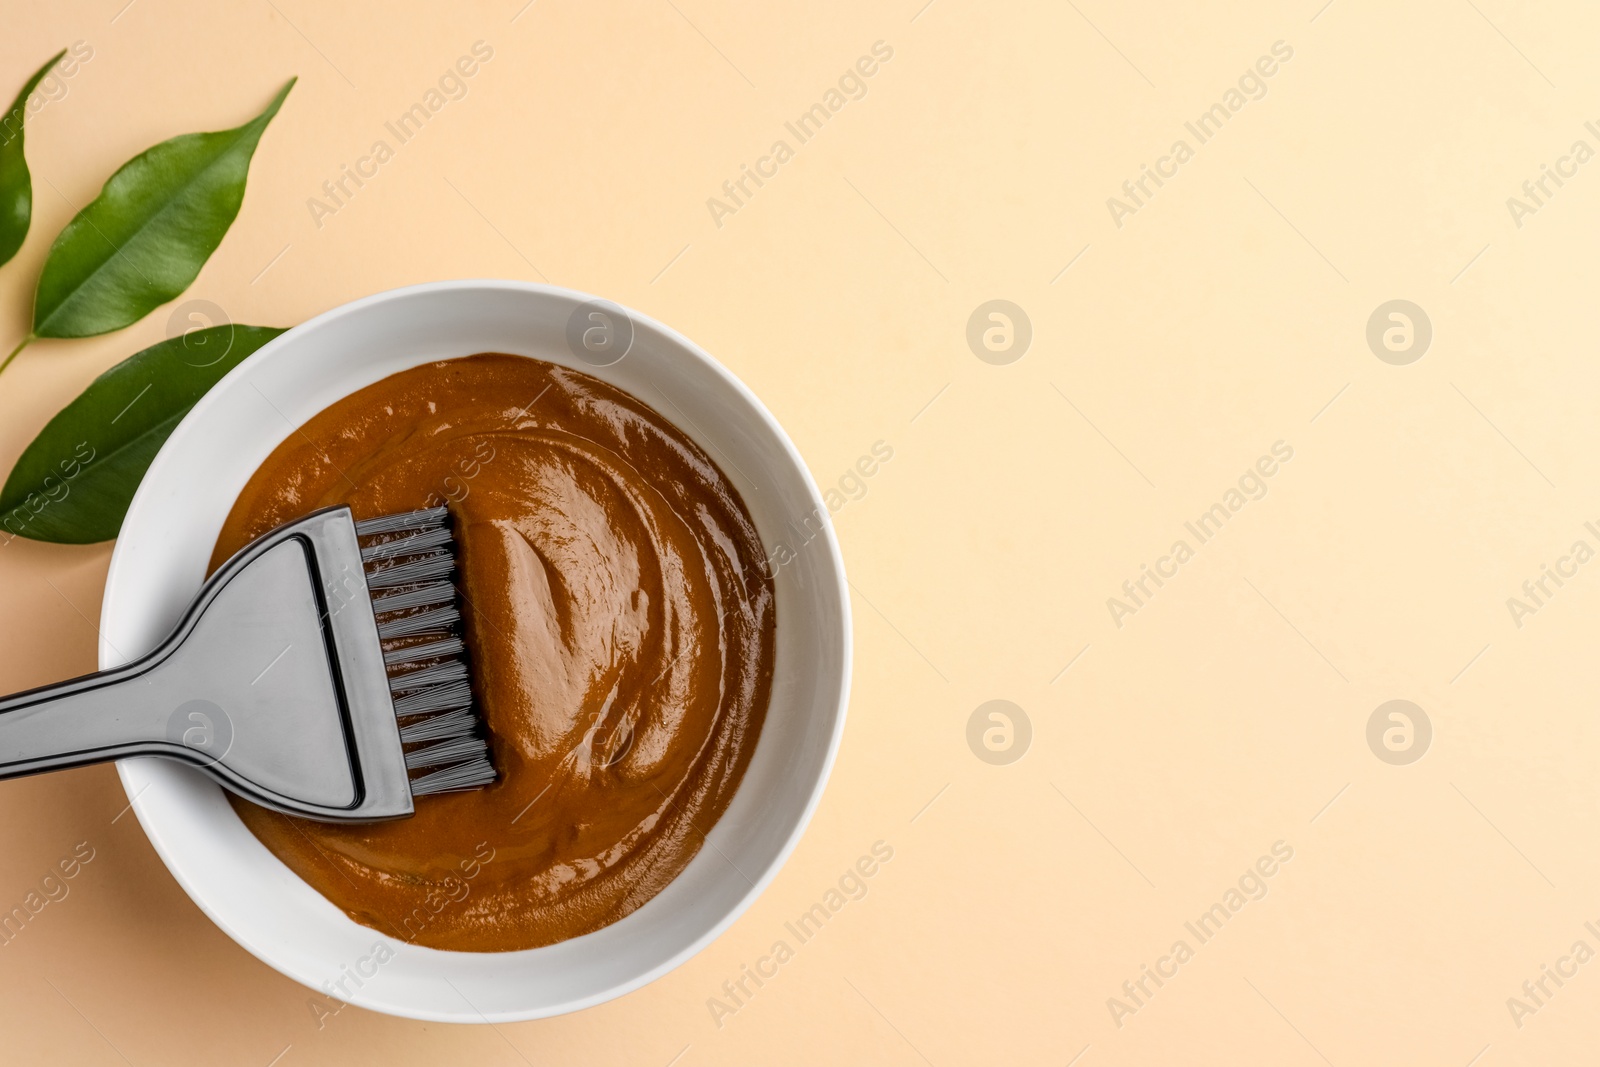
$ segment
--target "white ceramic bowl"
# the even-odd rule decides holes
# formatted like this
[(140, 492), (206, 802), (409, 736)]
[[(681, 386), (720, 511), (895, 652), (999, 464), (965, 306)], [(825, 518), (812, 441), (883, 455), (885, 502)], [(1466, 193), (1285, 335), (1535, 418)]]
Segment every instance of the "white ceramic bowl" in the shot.
[[(283, 973), (317, 990), (351, 971), (377, 971), (339, 998), (381, 1012), (433, 1021), (498, 1022), (544, 1017), (584, 1008), (633, 990), (679, 965), (725, 930), (777, 874), (819, 801), (843, 728), (850, 669), (850, 615), (843, 565), (825, 508), (798, 453), (779, 425), (750, 391), (693, 342), (632, 311), (633, 345), (617, 363), (601, 367), (575, 357), (566, 340), (573, 311), (593, 297), (553, 287), (506, 281), (458, 281), (422, 285), (374, 295), (337, 308), (285, 333), (236, 367), (187, 415), (158, 454), (132, 502), (111, 560), (102, 613), (99, 665), (111, 668), (156, 646), (200, 587), (218, 531), (249, 475), (292, 430), (343, 396), (395, 372), (432, 360), (489, 351), (533, 356), (589, 372), (644, 400), (707, 450), (739, 489), (769, 551), (781, 540), (799, 551), (776, 572), (777, 648), (771, 705), (752, 760), (734, 799), (693, 861), (665, 890), (634, 913), (597, 932), (549, 947), (505, 953), (458, 953), (400, 944), (354, 922), (292, 873), (247, 830), (211, 780), (183, 766), (151, 757), (124, 761), (118, 767), (134, 811), (168, 868), (203, 911), (244, 948)], [(820, 515), (823, 530), (801, 549), (788, 524)], [(376, 966), (374, 946), (390, 944), (394, 958)]]

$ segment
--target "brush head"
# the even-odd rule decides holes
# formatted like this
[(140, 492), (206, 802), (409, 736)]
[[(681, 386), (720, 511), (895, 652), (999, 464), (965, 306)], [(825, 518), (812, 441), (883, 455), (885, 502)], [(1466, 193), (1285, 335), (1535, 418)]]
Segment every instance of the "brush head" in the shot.
[(448, 508), (442, 506), (355, 522), (362, 563), (375, 617), (412, 795), (419, 796), (480, 788), (496, 780), (471, 684), (454, 576), (456, 565)]

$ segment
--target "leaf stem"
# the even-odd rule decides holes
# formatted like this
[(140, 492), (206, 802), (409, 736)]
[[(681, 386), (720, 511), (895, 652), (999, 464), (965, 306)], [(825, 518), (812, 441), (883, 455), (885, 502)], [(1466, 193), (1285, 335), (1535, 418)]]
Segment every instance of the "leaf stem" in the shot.
[(38, 338), (34, 333), (30, 332), (19, 343), (0, 363), (0, 372), (4, 371), (22, 350)]

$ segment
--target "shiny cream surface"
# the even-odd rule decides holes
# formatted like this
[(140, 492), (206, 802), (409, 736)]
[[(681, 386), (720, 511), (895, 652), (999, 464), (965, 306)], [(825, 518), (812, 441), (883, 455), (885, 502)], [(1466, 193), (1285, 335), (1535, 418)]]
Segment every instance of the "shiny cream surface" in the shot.
[(550, 944), (604, 927), (642, 906), (686, 866), (732, 797), (759, 735), (771, 688), (775, 624), (774, 593), (756, 531), (735, 488), (704, 452), (646, 404), (586, 374), (528, 358), (488, 354), (424, 365), (389, 377), (338, 402), (292, 434), (260, 467), (236, 502), (216, 545), (213, 568), (258, 535), (317, 508), (348, 502), (358, 519), (449, 502), (457, 536), (458, 578), (475, 688), (500, 780), (484, 790), (418, 799), (414, 818), (386, 823), (339, 827), (286, 817), (231, 798), (244, 823), (287, 865), (352, 918), (392, 937), (445, 950), (506, 951)]

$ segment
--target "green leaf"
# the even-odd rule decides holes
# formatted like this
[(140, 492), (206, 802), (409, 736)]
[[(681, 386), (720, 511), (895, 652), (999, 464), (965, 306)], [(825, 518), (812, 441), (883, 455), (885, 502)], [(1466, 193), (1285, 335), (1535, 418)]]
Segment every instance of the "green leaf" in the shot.
[(228, 131), (183, 135), (161, 143), (130, 160), (106, 182), (99, 196), (76, 215), (55, 240), (40, 277), (35, 300), (33, 333), (41, 337), (65, 338), (97, 335), (125, 327), (181, 293), (193, 280), (236, 218), (243, 198), (250, 161), (258, 141), (296, 80), (291, 78), (263, 113), (240, 127)]
[(28, 232), (31, 220), (32, 198), (31, 176), (24, 155), (24, 122), (28, 98), (45, 75), (66, 53), (64, 48), (38, 69), (26, 83), (0, 123), (0, 266), (9, 261), (20, 248)]
[(220, 378), (250, 354), (283, 332), (283, 328), (223, 325), (193, 331), (146, 348), (106, 371), (46, 425), (23, 453), (0, 492), (0, 532), (43, 541), (83, 544), (115, 538), (132, 496), (155, 455), (180, 420)]

